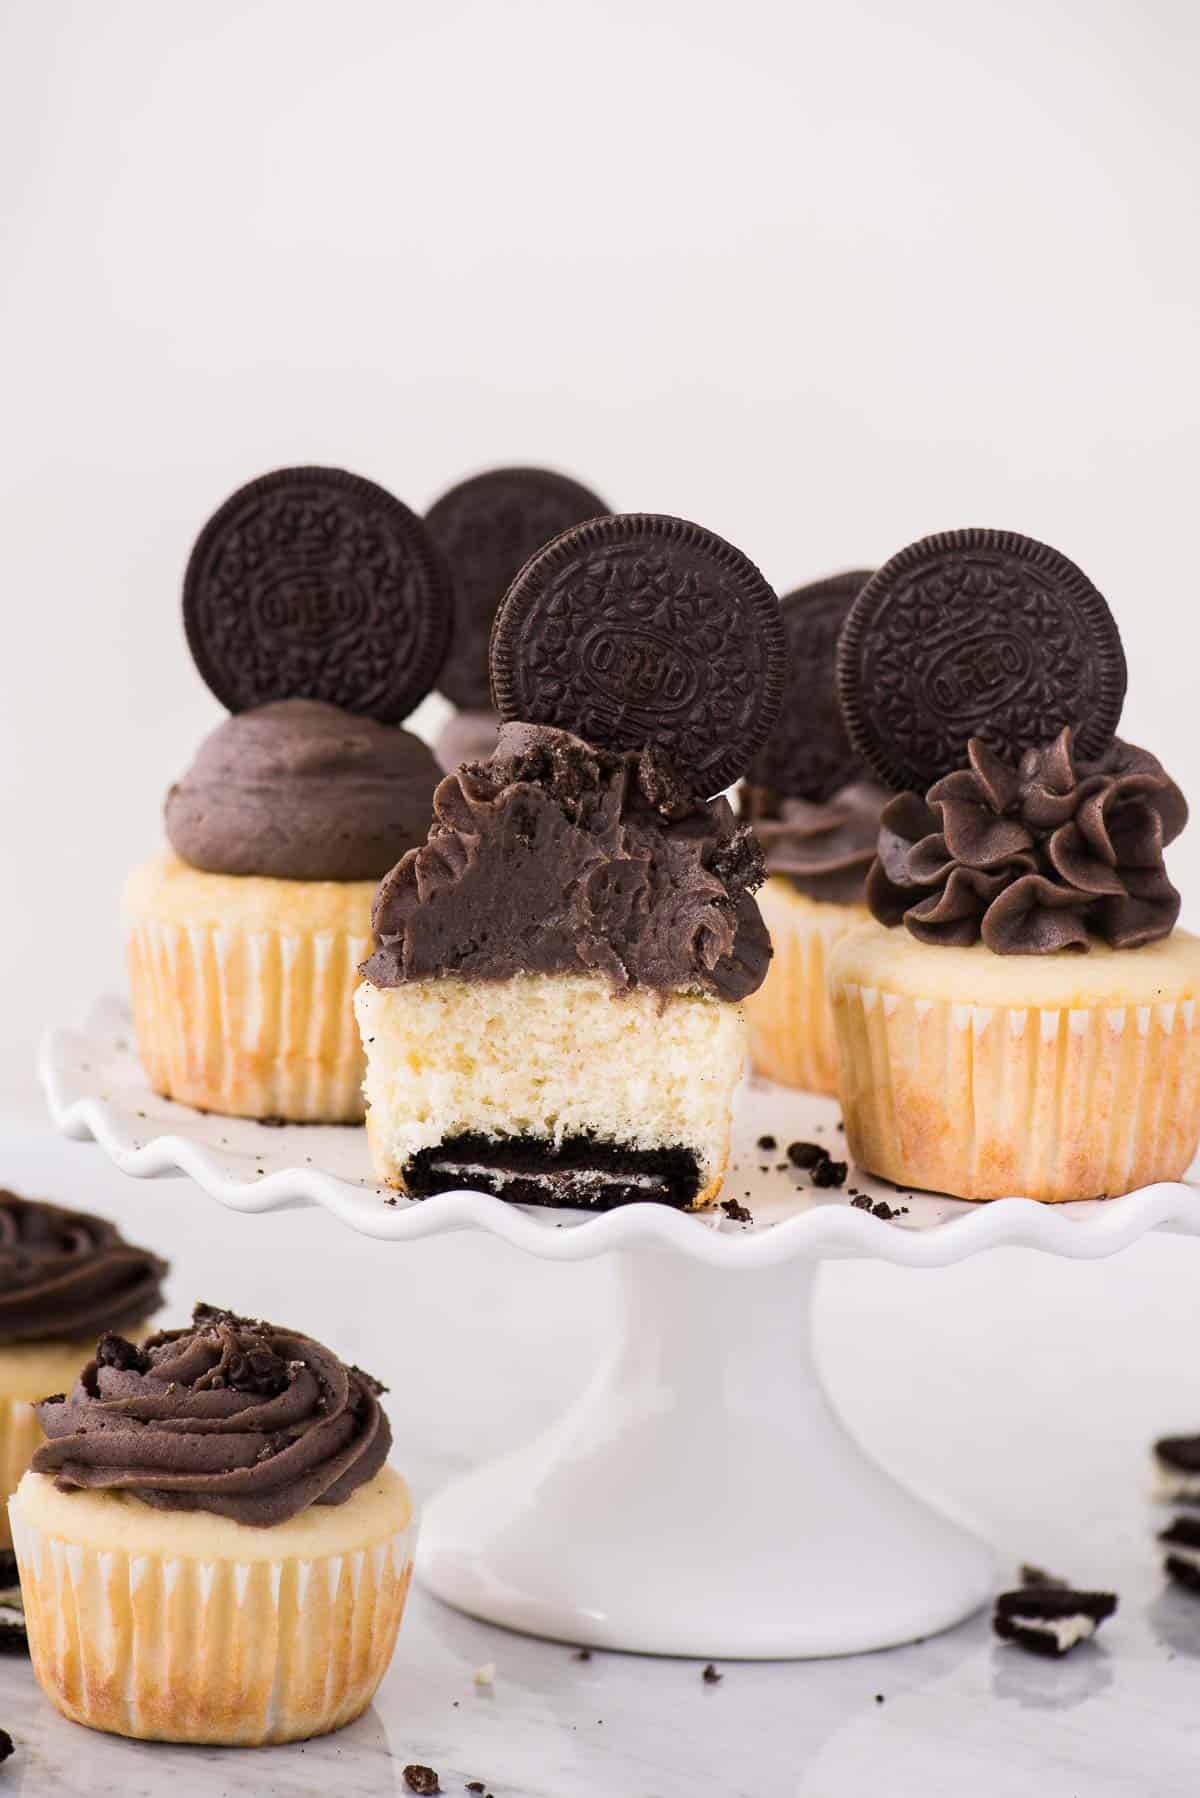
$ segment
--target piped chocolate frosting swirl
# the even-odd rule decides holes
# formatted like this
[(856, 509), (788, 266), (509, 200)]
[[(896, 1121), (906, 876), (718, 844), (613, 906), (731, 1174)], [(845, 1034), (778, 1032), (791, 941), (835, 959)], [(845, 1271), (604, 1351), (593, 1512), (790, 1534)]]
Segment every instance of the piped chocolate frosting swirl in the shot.
[(865, 776), (838, 789), (822, 803), (776, 794), (769, 789), (748, 784), (742, 787), (742, 808), (764, 850), (768, 875), (783, 877), (795, 889), (810, 898), (827, 903), (854, 905), (865, 904), (865, 883), (875, 855), (881, 814), (890, 794)]
[(723, 798), (705, 801), (677, 776), (665, 752), (651, 745), (640, 751), (601, 750), (560, 729), (516, 723), (503, 725), (496, 751), (488, 761), (464, 764), (438, 785), (428, 843), (404, 856), (379, 887), (372, 918), (378, 946), (362, 973), (381, 988), (447, 975), (497, 980), (524, 973), (598, 973), (619, 990), (639, 986), (739, 1000), (760, 986), (771, 954), (767, 933), (752, 894), (765, 876), (760, 848)]
[(341, 1504), (381, 1469), (391, 1446), (391, 1430), (379, 1403), (380, 1385), (304, 1334), (198, 1305), (190, 1328), (157, 1334), (141, 1350), (117, 1335), (105, 1335), (70, 1395), (44, 1400), (36, 1409), (48, 1441), (34, 1454), (34, 1471), (53, 1475), (59, 1488), (123, 1490), (162, 1510), (203, 1510), (254, 1526), (278, 1525), (314, 1504)]
[(146, 1321), (160, 1308), (167, 1264), (150, 1252), (127, 1243), (113, 1224), (98, 1216), (0, 1191), (0, 1345), (39, 1340), (89, 1338), (105, 1330), (127, 1330)]
[(968, 746), (969, 765), (934, 782), (924, 799), (909, 792), (894, 797), (883, 812), (877, 855), (867, 881), (867, 901), (875, 917), (889, 926), (901, 923), (922, 942), (958, 945), (982, 943), (998, 954), (1039, 954), (1088, 949), (1093, 938), (1123, 950), (1166, 938), (1177, 920), (1181, 901), (1166, 872), (1162, 851), (1185, 827), (1189, 811), (1182, 793), (1152, 754), (1116, 740), (1097, 762), (1077, 761), (1069, 728), (1049, 744), (1026, 752), (1014, 768), (976, 738)]

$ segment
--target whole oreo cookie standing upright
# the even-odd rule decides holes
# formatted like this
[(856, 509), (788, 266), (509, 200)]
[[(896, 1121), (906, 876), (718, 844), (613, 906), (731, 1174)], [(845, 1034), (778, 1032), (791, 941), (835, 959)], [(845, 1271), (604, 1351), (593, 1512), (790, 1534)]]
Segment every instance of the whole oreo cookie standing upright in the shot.
[(496, 618), (491, 641), (492, 694), (503, 720), (548, 725), (576, 734), (599, 748), (622, 751), (653, 745), (664, 751), (698, 795), (713, 795), (741, 776), (766, 739), (778, 712), (784, 682), (785, 644), (778, 599), (756, 566), (725, 540), (691, 522), (657, 514), (621, 514), (591, 520), (563, 533), (533, 556), (517, 576)]
[(450, 573), (423, 520), (373, 481), (335, 468), (284, 468), (256, 479), (233, 494), (206, 523), (192, 551), (184, 579), (183, 606), (187, 640), (197, 667), (214, 694), (235, 714), (281, 699), (318, 699), (391, 725), (403, 719), (435, 684), (451, 640), (452, 612)]
[(458, 483), (441, 496), (426, 513), (427, 526), (450, 568), (454, 586), (454, 642), (438, 681), (439, 689), (460, 710), (483, 710), (490, 705), (488, 646), (494, 616), (512, 580), (532, 554), (563, 531), (580, 522), (607, 513), (606, 503), (584, 485), (553, 471), (531, 467), (493, 469)]
[(820, 805), (862, 772), (862, 763), (845, 730), (836, 691), (836, 665), (839, 634), (851, 606), (871, 576), (871, 571), (850, 571), (819, 580), (782, 596), (781, 605), (787, 652), (787, 670), (780, 712), (768, 739), (749, 770), (749, 780), (781, 797), (800, 798)]
[(934, 781), (966, 765), (968, 741), (976, 737), (1010, 761), (1052, 742), (1064, 727), (1071, 726), (1079, 759), (1096, 760), (1110, 748), (1125, 697), (1126, 665), (1116, 624), (1103, 597), (1076, 565), (1044, 543), (1003, 530), (966, 529), (928, 537), (899, 552), (872, 577), (855, 601), (842, 631), (838, 655), (838, 691), (850, 741), (886, 784), (900, 791), (925, 792)]

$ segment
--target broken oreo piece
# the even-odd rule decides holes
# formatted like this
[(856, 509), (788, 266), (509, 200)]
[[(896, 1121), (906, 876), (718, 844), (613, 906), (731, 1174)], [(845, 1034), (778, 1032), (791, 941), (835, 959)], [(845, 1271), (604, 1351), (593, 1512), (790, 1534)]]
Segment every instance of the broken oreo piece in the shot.
[(783, 698), (776, 724), (748, 772), (747, 780), (779, 797), (796, 797), (819, 805), (862, 772), (862, 761), (846, 733), (836, 690), (837, 647), (840, 631), (853, 602), (871, 576), (871, 571), (858, 570), (829, 577), (792, 591), (781, 598), (787, 660)]
[(1116, 1611), (1118, 1601), (1115, 1593), (1083, 1592), (1057, 1586), (1029, 1586), (1002, 1594), (996, 1599), (993, 1624), (996, 1635), (1034, 1653), (1053, 1658), (1061, 1658), (1080, 1642), (1090, 1639), (1102, 1623)]
[(1127, 672), (1118, 629), (1104, 598), (1076, 565), (1046, 544), (1004, 530), (968, 529), (933, 535), (900, 551), (869, 580), (849, 612), (839, 640), (837, 686), (847, 731), (856, 750), (887, 786), (923, 794), (937, 780), (967, 765), (967, 742), (979, 737), (1008, 762), (1052, 742), (1067, 725), (1074, 731), (1076, 755), (1084, 762), (1101, 757), (1112, 743), (1124, 700)]
[(183, 578), (183, 610), (187, 640), (197, 668), (216, 697), (234, 713), (288, 698), (318, 699), (390, 725), (402, 721), (434, 686), (452, 638), (451, 576), (422, 519), (375, 482), (335, 468), (283, 468), (254, 480), (229, 497), (202, 529)]
[(741, 776), (766, 739), (780, 707), (785, 665), (784, 637), (778, 599), (754, 563), (722, 538), (691, 522), (657, 514), (617, 514), (576, 525), (536, 553), (518, 574), (497, 614), (490, 643), (493, 704), (505, 721), (543, 724), (574, 733), (596, 746), (618, 752), (656, 744), (703, 798), (717, 793)]
[(1200, 1436), (1168, 1436), (1156, 1441), (1153, 1448), (1155, 1475), (1155, 1496), (1164, 1502), (1200, 1503)]
[(11, 1757), (14, 1752), (14, 1745), (10, 1733), (0, 1727), (0, 1764)]
[(572, 526), (608, 512), (608, 507), (595, 493), (565, 475), (534, 467), (496, 468), (458, 483), (441, 496), (426, 513), (425, 523), (450, 569), (454, 591), (454, 630), (452, 647), (438, 678), (438, 690), (459, 709), (480, 711), (490, 707), (488, 647), (494, 617), (512, 582), (531, 555)]
[(403, 1776), (407, 1789), (420, 1798), (434, 1798), (443, 1792), (437, 1772), (430, 1767), (422, 1764), (409, 1764), (404, 1767)]
[(567, 1136), (558, 1146), (545, 1139), (527, 1137), (499, 1140), (472, 1131), (420, 1151), (405, 1167), (405, 1187), (414, 1197), (425, 1198), (439, 1192), (463, 1189), (486, 1192), (511, 1202), (603, 1212), (630, 1203), (651, 1201), (682, 1209), (692, 1203), (699, 1189), (700, 1177), (695, 1153), (682, 1147), (645, 1150), (584, 1135)]
[(1189, 1516), (1178, 1517), (1166, 1530), (1160, 1532), (1157, 1539), (1168, 1551), (1164, 1561), (1164, 1569), (1175, 1582), (1195, 1592), (1200, 1592), (1200, 1518)]
[(719, 1202), (719, 1207), (730, 1220), (741, 1223), (753, 1223), (753, 1215), (749, 1209), (734, 1198), (730, 1198)]
[(835, 1161), (827, 1154), (812, 1166), (810, 1174), (812, 1185), (818, 1188), (841, 1188), (845, 1183), (848, 1172), (848, 1163), (844, 1161)]
[(821, 1145), (812, 1142), (794, 1141), (787, 1146), (787, 1156), (792, 1165), (801, 1169), (810, 1169), (823, 1159), (828, 1159), (828, 1150)]

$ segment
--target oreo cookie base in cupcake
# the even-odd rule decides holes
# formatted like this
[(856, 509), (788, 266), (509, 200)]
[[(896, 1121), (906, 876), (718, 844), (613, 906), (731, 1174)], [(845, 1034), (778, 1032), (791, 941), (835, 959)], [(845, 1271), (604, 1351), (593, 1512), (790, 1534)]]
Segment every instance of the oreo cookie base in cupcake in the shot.
[[(150, 1252), (127, 1243), (112, 1222), (89, 1213), (0, 1191), (0, 1496), (5, 1502), (20, 1480), (43, 1437), (35, 1409), (36, 1400), (72, 1384), (100, 1331), (115, 1329), (140, 1339), (161, 1306), (166, 1263)], [(6, 1509), (0, 1512), (0, 1550), (11, 1545)]]
[(1078, 568), (1047, 546), (1003, 532), (967, 531), (926, 539), (895, 557), (862, 591), (842, 633), (839, 672), (843, 705), (853, 742), (893, 788), (866, 893), (875, 921), (844, 940), (834, 952), (831, 976), (847, 1143), (857, 1164), (895, 1182), (975, 1199), (1020, 1195), (1047, 1202), (1109, 1197), (1184, 1174), (1200, 1138), (1200, 1047), (1194, 1021), (1200, 990), (1200, 941), (1175, 927), (1180, 903), (1162, 856), (1188, 818), (1182, 795), (1154, 757), (1115, 738), (1126, 682), (1120, 639), (1105, 602)]
[(200, 1306), (189, 1328), (153, 1336), (143, 1347), (106, 1334), (68, 1392), (38, 1406), (47, 1439), (9, 1506), (35, 1675), (63, 1714), (89, 1727), (146, 1740), (242, 1745), (298, 1740), (342, 1727), (367, 1708), (390, 1661), (411, 1575), (413, 1514), (404, 1481), (386, 1465), (392, 1439), (376, 1382), (301, 1332)]
[(204, 743), (191, 769), (167, 795), (165, 823), (170, 849), (132, 872), (123, 894), (127, 955), (139, 1056), (155, 1090), (200, 1109), (250, 1117), (327, 1122), (361, 1122), (363, 1063), (350, 1003), (359, 964), (370, 947), (370, 906), (378, 879), (428, 828), (439, 769), (428, 746), (396, 724), (432, 685), (449, 640), (449, 579), (419, 518), (374, 484), (336, 470), (281, 470), (241, 489), (215, 515), (197, 541), (185, 582), (185, 623), (199, 669), (233, 713)]
[(788, 673), (777, 723), (740, 790), (740, 808), (764, 848), (768, 878), (757, 899), (771, 937), (773, 957), (762, 987), (747, 1000), (751, 1062), (756, 1072), (793, 1087), (831, 1095), (837, 1091), (837, 1049), (828, 994), (828, 961), (835, 943), (868, 918), (864, 886), (875, 852), (880, 813), (890, 794), (870, 774), (847, 740), (835, 692), (836, 646), (841, 623), (869, 575), (861, 571), (832, 577), (786, 595), (781, 602), (787, 645)]
[(641, 1199), (694, 1207), (715, 1198), (727, 1158), (732, 1096), (745, 1058), (744, 998), (762, 981), (770, 946), (752, 894), (763, 878), (760, 850), (719, 793), (762, 740), (778, 702), (782, 657), (778, 602), (752, 564), (720, 539), (681, 521), (637, 514), (600, 520), (564, 534), (528, 564), (506, 598), (492, 639), (493, 679), (504, 725), (493, 757), (461, 768), (439, 785), (428, 843), (404, 858), (380, 886), (373, 917), (377, 945), (355, 1003), (367, 1056), (368, 1132), (378, 1175), (416, 1196), (461, 1187), (510, 1199), (600, 1209)]

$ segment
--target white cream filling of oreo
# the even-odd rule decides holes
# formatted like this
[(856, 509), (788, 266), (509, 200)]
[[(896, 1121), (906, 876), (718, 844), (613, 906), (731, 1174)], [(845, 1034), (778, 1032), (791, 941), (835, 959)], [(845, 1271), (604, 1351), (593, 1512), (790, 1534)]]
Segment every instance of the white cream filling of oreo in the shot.
[(1090, 1638), (1095, 1632), (1097, 1626), (1095, 1620), (1085, 1613), (1077, 1613), (1070, 1616), (1056, 1619), (1012, 1614), (1008, 1620), (1014, 1627), (1054, 1636), (1059, 1652), (1064, 1653), (1080, 1641)]
[(1200, 1474), (1183, 1472), (1161, 1458), (1155, 1460), (1155, 1474), (1154, 1495), (1159, 1501), (1168, 1503), (1176, 1501), (1200, 1500)]
[(1162, 1543), (1167, 1555), (1196, 1569), (1200, 1570), (1200, 1549), (1186, 1546), (1169, 1540)]

